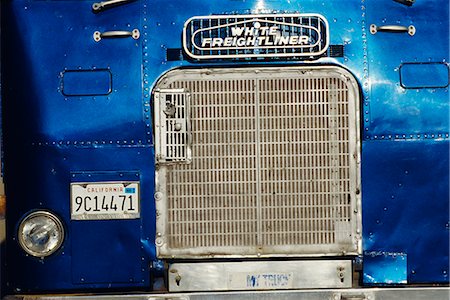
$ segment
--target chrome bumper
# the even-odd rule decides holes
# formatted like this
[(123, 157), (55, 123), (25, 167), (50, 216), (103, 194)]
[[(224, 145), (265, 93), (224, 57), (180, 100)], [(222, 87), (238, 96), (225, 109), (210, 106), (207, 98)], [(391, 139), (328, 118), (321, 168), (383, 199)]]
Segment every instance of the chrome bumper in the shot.
[(441, 300), (450, 299), (450, 287), (406, 288), (376, 288), (354, 289), (335, 289), (313, 290), (268, 291), (204, 293), (187, 293), (155, 294), (151, 293), (141, 294), (92, 295), (24, 295), (6, 296), (3, 300), (85, 300), (89, 299), (104, 300), (114, 299), (137, 300), (222, 300), (233, 299), (248, 300), (252, 299), (265, 300), (279, 299), (288, 300), (365, 300), (421, 300), (425, 299), (430, 300)]

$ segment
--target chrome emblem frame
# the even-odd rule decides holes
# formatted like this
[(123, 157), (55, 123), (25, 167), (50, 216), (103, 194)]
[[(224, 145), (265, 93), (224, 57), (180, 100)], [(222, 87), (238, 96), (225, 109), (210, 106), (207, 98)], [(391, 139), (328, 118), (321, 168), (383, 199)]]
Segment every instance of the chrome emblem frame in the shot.
[(236, 15), (202, 16), (193, 17), (186, 21), (183, 31), (183, 48), (187, 55), (194, 59), (222, 59), (227, 58), (231, 59), (242, 58), (271, 58), (275, 57), (292, 58), (316, 59), (326, 52), (329, 45), (328, 22), (324, 17), (318, 14), (262, 14), (258, 15)]

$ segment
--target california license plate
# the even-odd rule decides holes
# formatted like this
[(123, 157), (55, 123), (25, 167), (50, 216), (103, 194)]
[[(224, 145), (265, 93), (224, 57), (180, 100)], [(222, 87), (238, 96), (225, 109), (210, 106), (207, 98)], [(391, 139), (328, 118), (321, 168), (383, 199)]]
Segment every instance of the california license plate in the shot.
[(139, 182), (94, 182), (90, 183), (71, 183), (71, 220), (125, 219), (136, 219), (140, 217)]

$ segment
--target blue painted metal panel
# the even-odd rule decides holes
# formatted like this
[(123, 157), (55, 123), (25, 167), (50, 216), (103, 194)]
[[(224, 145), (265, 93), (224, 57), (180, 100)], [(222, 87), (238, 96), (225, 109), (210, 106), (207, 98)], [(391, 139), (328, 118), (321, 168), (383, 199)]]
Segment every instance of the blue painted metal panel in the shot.
[[(411, 8), (391, 1), (367, 1), (366, 14), (366, 26), (373, 24), (379, 26), (388, 25), (415, 26), (417, 32), (413, 36), (403, 33), (379, 32), (367, 36), (367, 54), (369, 66), (370, 85), (366, 96), (364, 108), (364, 135), (362, 163), (363, 209), (363, 223), (364, 251), (403, 252), (407, 255), (407, 283), (449, 282), (448, 274), (449, 258), (449, 234), (448, 230), (449, 214), (449, 192), (448, 188), (449, 160), (448, 144), (449, 124), (449, 112), (448, 87), (407, 89), (400, 85), (400, 65), (407, 63), (435, 63), (442, 64), (448, 68), (449, 54), (449, 29), (448, 1), (417, 1)], [(382, 264), (369, 263), (365, 268), (365, 282), (369, 284), (376, 283), (369, 278), (377, 277), (385, 271)], [(440, 78), (433, 74), (433, 78), (428, 78), (421, 80), (429, 82)], [(431, 75), (425, 73), (416, 73), (417, 77)], [(378, 279), (377, 284), (390, 283)]]
[(112, 74), (110, 70), (100, 69), (93, 70), (66, 70), (61, 73), (61, 92), (63, 95), (68, 97), (73, 96), (100, 96), (107, 95), (111, 94), (112, 90)]
[[(112, 222), (110, 221), (95, 220), (97, 221), (86, 221), (72, 222), (70, 229), (72, 237), (72, 246), (72, 284), (97, 284), (108, 283), (135, 284), (148, 283), (149, 274), (148, 263), (142, 251), (140, 243), (140, 222), (139, 220), (121, 220)], [(78, 241), (86, 241), (83, 243)]]
[(410, 89), (433, 88), (446, 88), (449, 84), (450, 76), (449, 74), (450, 72), (448, 64), (444, 63), (434, 63), (430, 62), (428, 63), (404, 63), (400, 66), (399, 70), (400, 74), (400, 85), (404, 88)]
[[(27, 256), (13, 239), (7, 243), (8, 258), (7, 262), (8, 286), (16, 292), (69, 290), (82, 290), (87, 288), (126, 287), (149, 288), (149, 263), (156, 258), (153, 244), (155, 228), (155, 219), (153, 202), (153, 152), (151, 148), (137, 147), (104, 148), (44, 147), (34, 146), (18, 154), (23, 154), (21, 161), (16, 161), (15, 167), (7, 175), (21, 180), (9, 182), (7, 193), (13, 195), (12, 200), (20, 201), (20, 205), (8, 205), (8, 229), (11, 239), (15, 236), (18, 221), (29, 211), (37, 209), (49, 209), (63, 219), (67, 234), (62, 248), (58, 253), (42, 260)], [(141, 188), (141, 220), (94, 221), (70, 221), (70, 184), (73, 180), (86, 182), (99, 180), (104, 181), (139, 180)], [(101, 170), (106, 172), (94, 175), (84, 170)], [(75, 178), (71, 175), (75, 171), (85, 173), (77, 173)], [(121, 272), (115, 272), (119, 267)]]
[[(376, 141), (366, 142), (363, 146), (362, 170), (363, 182), (363, 246), (366, 251), (376, 251), (405, 253), (408, 258), (408, 283), (448, 282), (449, 249), (449, 141)], [(373, 275), (369, 270), (365, 270), (366, 278), (375, 276), (384, 271), (381, 263)], [(375, 271), (375, 265), (369, 268)]]
[[(149, 124), (144, 115), (145, 110), (142, 99), (142, 49), (141, 40), (127, 39), (106, 39), (96, 43), (93, 38), (94, 31), (129, 30), (141, 27), (141, 2), (130, 3), (125, 9), (109, 10), (96, 15), (91, 12), (91, 2), (87, 1), (2, 1), (2, 91), (5, 120), (5, 177), (8, 200), (7, 286), (10, 292), (24, 292), (96, 289), (110, 287), (150, 287), (148, 264), (155, 259), (154, 241), (155, 215), (153, 205), (154, 165)], [(104, 221), (80, 223), (70, 221), (70, 175), (72, 171), (122, 172), (131, 171), (138, 172), (141, 186), (142, 218), (138, 220)], [(42, 260), (26, 256), (15, 240), (19, 220), (28, 212), (37, 209), (48, 209), (62, 218), (66, 231), (65, 243), (58, 253)], [(87, 96), (77, 92), (86, 90), (85, 82), (76, 78), (70, 82), (71, 93), (63, 95), (63, 74), (97, 70), (110, 73), (111, 94)], [(104, 173), (102, 181), (106, 180), (109, 176)]]
[[(133, 219), (129, 220), (71, 220), (70, 229), (72, 241), (72, 284), (120, 283), (124, 284), (137, 283), (145, 283), (148, 279), (148, 262), (147, 257), (140, 242), (141, 237), (141, 225), (141, 219)], [(140, 181), (140, 175), (138, 171), (132, 172), (115, 171), (113, 172), (72, 172), (71, 177), (72, 182), (127, 182)], [(148, 186), (144, 186), (144, 195), (148, 196), (145, 190)], [(146, 200), (142, 205), (147, 205)]]
[[(322, 14), (330, 23), (330, 44), (344, 45), (344, 57), (323, 57), (314, 63), (340, 65), (351, 71), (359, 81), (362, 95), (363, 167), (362, 181), (364, 250), (371, 252), (400, 253), (407, 255), (407, 279), (409, 283), (448, 282), (449, 249), (448, 190), (448, 109), (448, 88), (405, 90), (400, 85), (400, 64), (411, 62), (448, 62), (448, 1), (418, 1), (410, 8), (389, 0), (315, 1), (311, 0), (187, 1), (137, 1), (96, 14), (91, 13), (92, 1), (52, 1), (2, 0), (2, 95), (3, 99), (6, 182), (8, 198), (8, 253), (7, 266), (9, 291), (35, 292), (129, 287), (150, 288), (148, 265), (155, 259), (155, 216), (153, 199), (154, 173), (151, 120), (151, 91), (155, 83), (165, 72), (178, 67), (276, 65), (303, 64), (297, 60), (257, 60), (200, 62), (192, 60), (167, 61), (167, 48), (181, 48), (181, 34), (184, 22), (193, 16), (214, 14), (293, 12)], [(141, 184), (142, 218), (138, 221), (124, 221), (75, 223), (70, 221), (69, 188), (73, 171), (103, 172), (101, 182), (118, 172), (138, 172)], [(39, 208), (49, 209), (61, 216), (67, 229), (66, 240), (60, 252), (43, 261), (25, 256), (14, 239), (18, 222), (26, 212)], [(62, 92), (63, 71), (107, 69), (112, 75), (112, 89), (109, 95), (83, 96), (64, 96)], [(97, 43), (93, 38), (94, 31), (131, 30), (136, 28), (142, 33), (140, 39), (104, 39)], [(415, 25), (416, 35), (385, 33), (369, 34), (370, 24)], [(367, 275), (383, 274), (383, 262), (373, 262), (367, 257), (369, 264), (365, 271)], [(401, 278), (403, 270), (380, 279), (377, 283), (388, 283), (389, 278)], [(99, 255), (109, 249), (106, 241), (113, 242), (113, 251), (105, 256)], [(121, 274), (110, 274), (119, 266), (125, 271)], [(113, 266), (116, 257), (121, 257), (120, 264)], [(73, 82), (75, 91), (84, 89)], [(86, 271), (85, 266), (96, 266)]]
[(189, 2), (181, 1), (172, 1), (168, 3), (163, 1), (154, 1), (144, 9), (143, 27), (144, 59), (144, 84), (148, 80), (147, 84), (150, 88), (161, 75), (171, 69), (183, 66), (196, 66), (203, 67), (213, 65), (228, 66), (259, 64), (270, 65), (291, 64), (297, 61), (277, 59), (271, 60), (262, 59), (251, 61), (237, 61), (233, 60), (213, 61), (198, 61), (194, 60), (172, 61), (167, 61), (166, 50), (173, 48), (182, 48), (182, 42), (181, 35), (184, 23), (193, 16), (206, 16), (214, 14), (238, 14), (261, 13), (313, 13), (322, 14), (328, 20), (330, 27), (330, 44), (345, 45), (345, 53), (343, 58), (321, 58), (320, 63), (337, 64), (343, 64), (362, 80), (364, 69), (363, 63), (364, 55), (363, 33), (362, 26), (364, 22), (363, 13), (360, 1), (345, 1), (346, 9), (344, 14), (342, 10), (342, 1), (326, 1), (320, 2), (309, 0), (294, 1), (284, 0), (260, 1), (255, 0), (247, 1), (214, 1), (194, 0)]
[[(142, 54), (141, 47), (141, 40), (127, 39), (105, 39), (99, 42), (94, 42), (93, 35), (94, 31), (127, 30), (140, 27), (140, 3), (129, 4), (125, 9), (109, 10), (97, 15), (91, 13), (91, 3), (87, 1), (5, 1), (3, 5), (3, 28), (9, 29), (4, 32), (4, 51), (5, 63), (3, 67), (5, 74), (12, 74), (4, 79), (6, 110), (12, 112), (5, 116), (13, 115), (15, 120), (7, 121), (6, 125), (11, 123), (21, 140), (32, 142), (74, 142), (121, 143), (146, 143), (151, 134), (147, 134), (143, 118), (141, 71)], [(68, 70), (92, 70), (95, 69), (107, 69), (112, 75), (112, 94), (103, 96), (94, 96), (66, 97), (61, 93), (62, 73)]]
[[(369, 34), (367, 39), (371, 89), (370, 94), (370, 116), (366, 117), (371, 120), (366, 125), (366, 136), (374, 137), (402, 135), (411, 136), (429, 134), (448, 134), (449, 123), (448, 112), (450, 107), (448, 99), (448, 88), (426, 89), (404, 89), (400, 84), (400, 75), (399, 68), (404, 63), (419, 62), (423, 63), (432, 62), (449, 63), (449, 1), (417, 1), (411, 8), (392, 1), (367, 1), (367, 26), (374, 24), (378, 26), (387, 25), (415, 26), (416, 32), (414, 36), (402, 33), (379, 32), (375, 34)], [(426, 74), (417, 74), (417, 76), (426, 76)]]

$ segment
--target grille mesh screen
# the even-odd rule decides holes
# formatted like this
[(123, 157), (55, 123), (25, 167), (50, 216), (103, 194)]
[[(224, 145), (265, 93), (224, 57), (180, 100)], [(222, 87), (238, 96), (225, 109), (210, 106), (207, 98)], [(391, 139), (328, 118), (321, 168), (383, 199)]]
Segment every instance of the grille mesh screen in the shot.
[(187, 89), (191, 95), (192, 163), (164, 166), (167, 217), (163, 229), (166, 246), (160, 249), (160, 256), (171, 255), (189, 257), (212, 254), (219, 255), (254, 255), (261, 253), (272, 255), (287, 253), (296, 255), (340, 253), (354, 248), (353, 232), (356, 225), (352, 212), (354, 204), (354, 167), (350, 160), (350, 149), (356, 138), (349, 135), (350, 114), (355, 114), (354, 108), (349, 109), (350, 96), (348, 84), (338, 76), (325, 76), (319, 72), (310, 74), (272, 78), (270, 74), (250, 75), (237, 78), (216, 77), (205, 79), (184, 77), (173, 81), (163, 88)]

